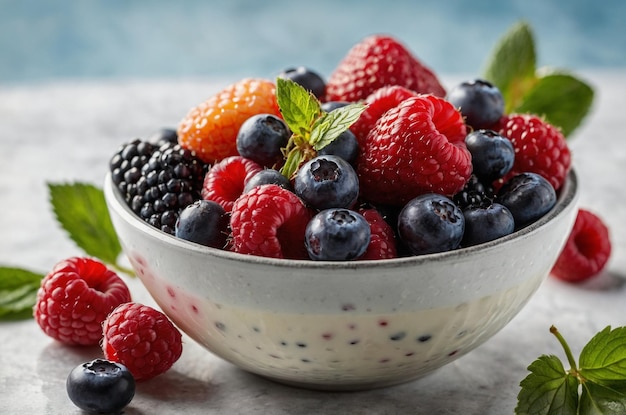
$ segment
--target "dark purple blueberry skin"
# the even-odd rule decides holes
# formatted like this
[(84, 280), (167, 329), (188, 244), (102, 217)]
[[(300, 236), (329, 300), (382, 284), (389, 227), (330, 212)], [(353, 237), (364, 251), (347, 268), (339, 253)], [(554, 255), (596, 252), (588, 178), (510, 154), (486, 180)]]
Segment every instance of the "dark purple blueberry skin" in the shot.
[(509, 139), (500, 135), (493, 130), (481, 129), (472, 132), (466, 136), (465, 143), (472, 156), (473, 173), (478, 177), (485, 182), (491, 182), (503, 177), (510, 171), (513, 166), (515, 158), (515, 153), (513, 145)]
[(507, 208), (498, 203), (494, 203), (488, 206), (474, 206), (463, 210), (465, 222), (465, 229), (461, 245), (465, 247), (490, 241), (512, 233), (515, 228), (515, 224), (513, 216)]
[(323, 78), (316, 72), (304, 66), (286, 69), (277, 76), (284, 79), (289, 79), (297, 83), (310, 92), (319, 99), (321, 99), (325, 96), (326, 84)]
[(398, 234), (401, 240), (413, 255), (420, 255), (447, 251), (455, 249), (460, 245), (463, 236), (465, 225), (463, 213), (459, 207), (451, 200), (443, 195), (435, 194), (425, 194), (417, 197), (408, 202), (401, 211), (398, 218)]
[(226, 245), (226, 241), (228, 233), (229, 218), (222, 206), (215, 202), (207, 200), (198, 200), (184, 208), (181, 212), (175, 226), (175, 236), (186, 240), (210, 247), (217, 248), (222, 248)]
[(342, 133), (334, 140), (318, 151), (317, 155), (335, 155), (341, 157), (349, 163), (353, 165), (358, 155), (359, 147), (356, 137), (350, 130), (347, 130)]
[(277, 170), (273, 169), (264, 169), (257, 173), (249, 179), (244, 188), (243, 194), (251, 190), (256, 187), (267, 184), (275, 184), (282, 187), (287, 190), (292, 191), (294, 190), (289, 180)]
[(526, 172), (517, 175), (508, 180), (499, 190), (497, 196), (497, 202), (507, 207), (513, 216), (517, 230), (537, 220), (549, 211), (556, 204), (557, 196), (553, 186), (545, 178), (538, 174), (530, 172)]
[(178, 138), (177, 131), (174, 129), (165, 127), (155, 132), (148, 140), (149, 142), (155, 144), (158, 148), (164, 144), (177, 144)]
[(236, 140), (237, 150), (241, 156), (252, 160), (263, 166), (271, 167), (283, 160), (282, 148), (286, 147), (291, 134), (289, 129), (283, 120), (271, 114), (257, 114), (247, 119), (240, 127)]
[(364, 217), (355, 211), (339, 208), (322, 210), (312, 218), (305, 231), (305, 243), (309, 256), (312, 260), (329, 261), (337, 261), (352, 260), (358, 258), (364, 254), (369, 244), (371, 237), (370, 225)]
[(134, 397), (136, 386), (134, 378), (128, 369), (122, 364), (101, 359), (96, 360), (79, 365), (70, 372), (66, 381), (66, 387), (69, 398), (78, 408), (90, 413), (118, 413), (130, 403)]
[(331, 155), (318, 156), (305, 163), (299, 170), (294, 180), (294, 191), (306, 204), (313, 208), (320, 210), (331, 208), (349, 208), (353, 206), (359, 196), (359, 184), (358, 177), (353, 167), (346, 161), (340, 157)]
[(344, 107), (345, 106), (349, 104), (349, 102), (345, 101), (328, 101), (321, 104), (321, 109), (326, 112), (330, 112), (338, 108)]
[(448, 93), (446, 99), (458, 109), (466, 120), (466, 124), (470, 126), (475, 130), (489, 128), (503, 116), (504, 112), (504, 99), (499, 89), (485, 80), (478, 79), (470, 82), (464, 82), (452, 88)]

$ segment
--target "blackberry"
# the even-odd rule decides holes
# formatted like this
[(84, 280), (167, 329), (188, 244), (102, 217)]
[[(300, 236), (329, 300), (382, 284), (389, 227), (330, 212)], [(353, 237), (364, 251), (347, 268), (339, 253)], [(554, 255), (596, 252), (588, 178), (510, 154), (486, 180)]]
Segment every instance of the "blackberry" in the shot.
[(493, 187), (491, 184), (487, 184), (482, 181), (474, 174), (472, 174), (463, 189), (453, 196), (453, 201), (462, 209), (470, 207), (486, 207), (492, 204), (495, 197), (495, 192)]
[(146, 164), (157, 147), (151, 143), (136, 139), (128, 143), (122, 145), (110, 160), (109, 165), (112, 180), (122, 194), (125, 198), (126, 202), (130, 206), (131, 201), (135, 193), (136, 184), (142, 174), (141, 171), (144, 165)]
[(201, 199), (200, 193), (207, 167), (192, 151), (182, 148), (179, 144), (166, 143), (154, 151), (148, 162), (141, 168), (141, 175), (135, 184), (128, 189), (128, 193), (133, 195), (129, 205), (134, 212), (151, 225), (163, 231), (173, 235), (180, 211), (196, 200)]

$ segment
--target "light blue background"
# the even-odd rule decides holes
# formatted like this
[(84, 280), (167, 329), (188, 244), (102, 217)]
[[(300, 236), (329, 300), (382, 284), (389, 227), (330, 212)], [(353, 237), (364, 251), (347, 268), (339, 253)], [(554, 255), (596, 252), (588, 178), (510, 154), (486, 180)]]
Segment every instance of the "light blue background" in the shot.
[(285, 67), (306, 64), (327, 77), (337, 63), (352, 45), (371, 33), (390, 33), (399, 39), (425, 63), (440, 74), (479, 74), (489, 52), (499, 37), (516, 21), (524, 19), (531, 23), (537, 39), (540, 64), (579, 69), (626, 67), (626, 30), (623, 20), (626, 15), (626, 1), (620, 0), (528, 0), (496, 1), (492, 0), (386, 1), (351, 0), (267, 1), (241, 0), (230, 1), (110, 0), (0, 0), (0, 82), (5, 84), (48, 81), (71, 78), (148, 78), (272, 76)]

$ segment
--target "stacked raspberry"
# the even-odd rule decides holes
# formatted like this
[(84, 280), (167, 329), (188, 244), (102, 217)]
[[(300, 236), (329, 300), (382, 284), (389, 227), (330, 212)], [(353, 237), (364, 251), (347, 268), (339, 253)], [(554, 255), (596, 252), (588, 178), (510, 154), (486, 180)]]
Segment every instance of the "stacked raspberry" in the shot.
[(177, 131), (179, 146), (196, 154), (207, 166), (200, 195), (203, 201), (180, 207), (174, 233), (179, 237), (244, 254), (281, 258), (328, 260), (381, 259), (445, 251), (493, 240), (533, 223), (552, 208), (571, 167), (571, 155), (561, 131), (532, 114), (504, 114), (504, 101), (497, 87), (483, 80), (464, 82), (446, 92), (434, 73), (392, 37), (372, 35), (353, 47), (324, 84), (320, 75), (306, 68), (283, 71), (275, 81), (243, 78), (192, 109), (182, 120)]

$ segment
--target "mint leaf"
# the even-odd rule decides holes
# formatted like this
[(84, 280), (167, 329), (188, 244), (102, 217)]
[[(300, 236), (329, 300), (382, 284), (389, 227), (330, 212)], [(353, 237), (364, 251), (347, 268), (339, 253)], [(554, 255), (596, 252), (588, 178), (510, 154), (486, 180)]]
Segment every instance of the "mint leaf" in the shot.
[(583, 382), (583, 389), (580, 401), (580, 415), (621, 415), (626, 414), (626, 396), (624, 393), (608, 387), (591, 382)]
[(72, 240), (89, 255), (98, 258), (104, 262), (113, 265), (117, 265), (117, 260), (122, 250), (110, 219), (103, 192), (99, 189), (92, 185), (83, 183), (65, 184), (52, 184), (48, 184), (51, 205), (58, 222), (67, 232)]
[(319, 117), (313, 126), (310, 137), (309, 142), (314, 149), (318, 151), (328, 145), (351, 126), (355, 122), (356, 122), (366, 107), (364, 104), (354, 103), (336, 109)]
[(321, 106), (317, 98), (304, 88), (295, 82), (289, 79), (277, 78), (276, 83), (276, 98), (284, 120), (293, 133), (305, 137), (310, 133), (313, 123), (322, 113)]
[(578, 380), (566, 371), (558, 357), (542, 355), (528, 367), (531, 373), (520, 383), (521, 389), (518, 395), (518, 404), (515, 410), (516, 415), (576, 415), (578, 403)]
[(522, 101), (511, 111), (521, 113), (531, 113), (543, 116), (550, 124), (560, 127), (564, 136), (569, 136), (581, 123), (590, 110), (594, 96), (594, 91), (588, 84), (567, 72), (555, 70), (551, 72), (546, 72), (538, 77), (536, 81), (525, 94)]
[(609, 326), (594, 336), (582, 350), (579, 360), (579, 373), (585, 380), (612, 387), (623, 393), (626, 393), (626, 327), (617, 328), (613, 330)]
[(509, 113), (520, 105), (525, 94), (533, 85), (535, 81), (536, 59), (535, 42), (530, 26), (525, 22), (519, 22), (511, 27), (499, 41), (491, 53), (484, 71), (483, 77), (498, 87), (503, 95), (505, 103), (505, 112)]
[(43, 275), (23, 269), (8, 267), (0, 267), (0, 320), (4, 321), (9, 320), (24, 319), (32, 317), (32, 308), (35, 304), (37, 291), (39, 289)]

